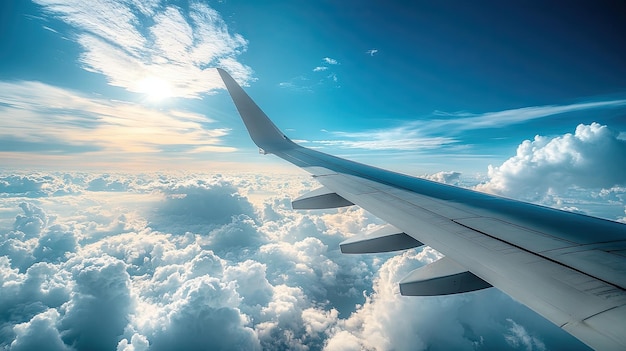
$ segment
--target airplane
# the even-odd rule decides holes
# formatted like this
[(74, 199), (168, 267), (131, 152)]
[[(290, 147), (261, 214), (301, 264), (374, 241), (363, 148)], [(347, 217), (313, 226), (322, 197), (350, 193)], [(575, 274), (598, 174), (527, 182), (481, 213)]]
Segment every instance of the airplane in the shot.
[(446, 256), (413, 271), (399, 282), (401, 294), (407, 296), (430, 296), (462, 293), (495, 287), (533, 310), (592, 348), (599, 350), (626, 350), (626, 224), (523, 202), (401, 174), (337, 157), (298, 145), (285, 136), (227, 72), (218, 68), (219, 73), (253, 141), (263, 154), (273, 154), (309, 172), (323, 186), (292, 201), (293, 209), (325, 209), (357, 205), (390, 224), (373, 233), (353, 237), (340, 244), (341, 252), (354, 254), (396, 251), (427, 245)]

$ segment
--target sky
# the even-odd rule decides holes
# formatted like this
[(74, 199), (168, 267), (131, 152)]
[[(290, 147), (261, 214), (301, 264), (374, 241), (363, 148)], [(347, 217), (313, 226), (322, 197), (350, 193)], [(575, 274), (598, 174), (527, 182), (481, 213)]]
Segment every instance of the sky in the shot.
[(384, 255), (340, 255), (338, 242), (385, 224), (359, 208), (301, 212), (290, 210), (289, 200), (317, 186), (304, 173), (274, 157), (258, 155), (214, 67), (224, 67), (292, 140), (321, 151), (429, 179), (626, 223), (626, 15), (624, 5), (614, 1), (558, 3), (552, 2), (450, 1), (442, 2), (310, 1), (8, 0), (0, 2), (0, 319), (0, 348), (28, 351), (44, 344), (59, 350), (162, 350), (171, 348), (345, 350), (480, 349), (585, 349), (583, 344), (495, 289), (444, 298), (400, 298), (396, 283), (411, 270), (441, 257), (429, 248)]

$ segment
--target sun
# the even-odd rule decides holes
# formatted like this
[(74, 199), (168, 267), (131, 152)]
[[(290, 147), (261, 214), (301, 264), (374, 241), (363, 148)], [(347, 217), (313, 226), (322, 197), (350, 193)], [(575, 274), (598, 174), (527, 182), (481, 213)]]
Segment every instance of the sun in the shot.
[(157, 77), (149, 76), (139, 81), (137, 86), (139, 92), (146, 94), (149, 100), (155, 101), (159, 101), (163, 100), (172, 96), (172, 92), (171, 85), (167, 81)]

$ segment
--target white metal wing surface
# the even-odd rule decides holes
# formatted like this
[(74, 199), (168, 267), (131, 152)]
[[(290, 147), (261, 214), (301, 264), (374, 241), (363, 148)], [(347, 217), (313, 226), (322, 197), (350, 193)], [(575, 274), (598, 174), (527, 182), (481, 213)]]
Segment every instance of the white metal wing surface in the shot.
[(218, 70), (253, 140), (263, 152), (273, 154), (311, 173), (324, 186), (294, 201), (294, 208), (330, 208), (356, 204), (391, 224), (378, 233), (343, 242), (340, 250), (346, 253), (358, 253), (390, 251), (428, 245), (444, 254), (445, 258), (412, 272), (399, 283), (402, 295), (440, 295), (466, 292), (494, 286), (532, 309), (593, 348), (601, 350), (626, 350), (626, 225), (598, 218), (562, 211), (412, 177), (343, 159), (299, 146), (290, 140), (280, 131), (227, 72)]

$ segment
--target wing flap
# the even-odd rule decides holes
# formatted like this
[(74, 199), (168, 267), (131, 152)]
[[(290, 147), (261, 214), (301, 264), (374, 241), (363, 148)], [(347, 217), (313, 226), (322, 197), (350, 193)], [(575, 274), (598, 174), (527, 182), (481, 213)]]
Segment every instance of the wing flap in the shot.
[(347, 254), (379, 253), (410, 249), (424, 245), (422, 243), (393, 226), (388, 224), (383, 227), (371, 233), (363, 235), (357, 235), (340, 243), (340, 249), (342, 253)]
[(413, 271), (400, 281), (400, 289), (401, 295), (408, 296), (430, 296), (445, 295), (469, 292), (483, 289), (491, 287), (491, 285), (470, 272), (451, 259), (444, 257), (436, 261)]
[(325, 187), (321, 187), (305, 194), (292, 201), (292, 208), (295, 209), (305, 210), (318, 209), (327, 209), (343, 207), (355, 205), (334, 192), (329, 190)]

